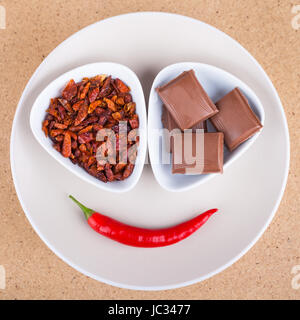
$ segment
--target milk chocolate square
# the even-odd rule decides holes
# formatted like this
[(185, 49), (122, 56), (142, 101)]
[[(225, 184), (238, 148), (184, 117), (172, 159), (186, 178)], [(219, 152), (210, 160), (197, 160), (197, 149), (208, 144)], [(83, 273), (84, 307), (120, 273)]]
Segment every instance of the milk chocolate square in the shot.
[(188, 129), (216, 114), (218, 111), (216, 107), (202, 87), (197, 79), (193, 70), (189, 70), (184, 72), (177, 77), (161, 87), (156, 88), (156, 90), (175, 122), (181, 130)]
[[(178, 126), (172, 117), (170, 113), (164, 105), (161, 107), (163, 108), (162, 113), (162, 121), (163, 127), (169, 131), (170, 132), (165, 135), (165, 140), (167, 147), (168, 151), (170, 150), (172, 153), (172, 141), (173, 137), (174, 136), (170, 135), (172, 130), (175, 129), (179, 129)], [(197, 129), (203, 129), (205, 133), (207, 130), (207, 122), (205, 121), (202, 122), (200, 122), (191, 128), (194, 131), (192, 132), (196, 132)]]
[(216, 130), (224, 133), (224, 139), (226, 144), (230, 151), (232, 151), (262, 128), (262, 125), (257, 117), (250, 107), (248, 102), (246, 98), (238, 88), (236, 88), (230, 92), (218, 101), (216, 105), (219, 110), (219, 112), (210, 119)]
[[(178, 128), (178, 126), (174, 120), (172, 116), (166, 107), (163, 104), (162, 109), (162, 121), (163, 127), (171, 131), (174, 129)], [(207, 131), (207, 125), (206, 121), (201, 121), (203, 122), (200, 122), (191, 128), (193, 130), (200, 129), (204, 129), (202, 130)]]
[[(172, 141), (173, 146), (172, 161), (172, 174), (202, 174), (223, 172), (223, 156), (224, 152), (223, 148), (224, 140), (224, 136), (222, 132), (214, 132), (212, 133), (190, 133), (188, 137), (185, 138), (183, 133), (176, 135)], [(188, 152), (195, 158), (194, 163), (190, 162), (191, 158), (186, 154), (185, 143), (189, 144)], [(200, 144), (197, 140), (195, 135), (202, 135), (202, 140), (200, 137)], [(195, 149), (199, 148), (200, 152)]]

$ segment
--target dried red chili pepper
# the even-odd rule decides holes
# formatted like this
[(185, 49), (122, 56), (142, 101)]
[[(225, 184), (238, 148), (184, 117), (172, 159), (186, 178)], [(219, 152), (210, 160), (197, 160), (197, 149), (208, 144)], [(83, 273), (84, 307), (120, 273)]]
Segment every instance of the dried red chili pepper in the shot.
[(79, 110), (76, 118), (74, 124), (76, 126), (78, 125), (87, 117), (88, 113), (88, 106), (86, 104), (82, 104)]
[(111, 99), (105, 98), (104, 99), (105, 103), (106, 102), (108, 108), (114, 112), (118, 111), (117, 110), (117, 108), (115, 104)]
[(62, 150), (62, 154), (63, 156), (68, 158), (69, 156), (70, 158), (71, 152), (71, 137), (69, 133), (70, 132), (66, 132), (64, 137)]
[(69, 133), (72, 139), (77, 140), (78, 136), (77, 138), (77, 134), (69, 130), (67, 132)]
[(64, 124), (58, 123), (54, 123), (54, 127), (58, 129), (66, 129), (68, 126)]
[(139, 123), (138, 119), (133, 119), (129, 120), (130, 125), (132, 129), (135, 129), (139, 127)]
[(99, 119), (98, 123), (102, 126), (104, 126), (108, 119), (107, 120), (107, 116), (103, 115), (99, 117)]
[(130, 163), (128, 165), (127, 164), (123, 173), (123, 178), (125, 179), (129, 177), (132, 173), (134, 168), (134, 164)]
[(73, 132), (77, 132), (85, 128), (84, 127), (83, 125), (78, 125), (80, 126), (71, 126), (70, 125), (69, 130)]
[(82, 100), (85, 99), (86, 96), (89, 90), (91, 84), (89, 81), (85, 86), (81, 93), (79, 98)]
[(42, 129), (44, 132), (46, 136), (47, 137), (48, 137), (49, 131), (48, 130), (49, 120), (44, 120), (43, 124), (42, 125)]
[(124, 98), (123, 97), (119, 97), (118, 99), (117, 97), (115, 102), (119, 105), (123, 106), (125, 103)]
[(57, 135), (64, 134), (64, 130), (60, 129), (54, 129), (50, 131), (50, 136), (52, 137), (56, 137)]
[(75, 103), (74, 103), (72, 107), (74, 111), (78, 111), (84, 103), (85, 102), (81, 100), (79, 101)]
[(58, 99), (58, 100), (63, 107), (65, 108), (68, 113), (72, 113), (73, 111), (71, 106), (69, 102), (65, 99)]
[(117, 78), (118, 79), (115, 79), (114, 83), (119, 91), (122, 93), (128, 93), (130, 90), (121, 80)]
[(92, 89), (89, 94), (89, 102), (92, 103), (95, 101), (98, 96), (100, 91), (99, 88), (100, 87), (95, 87), (97, 88)]
[(130, 93), (126, 93), (124, 96), (124, 101), (126, 104), (132, 102), (132, 97)]
[(93, 128), (93, 126), (91, 125), (88, 126), (78, 132), (78, 135), (80, 135), (87, 132), (91, 131)]
[(97, 107), (101, 105), (102, 101), (100, 100), (96, 100), (98, 101), (94, 101), (89, 105), (88, 112), (89, 114), (93, 112), (94, 112), (94, 111)]
[(91, 116), (89, 117), (82, 122), (81, 124), (85, 126), (88, 125), (95, 123), (100, 119), (96, 116)]
[(91, 133), (85, 132), (87, 133), (84, 133), (78, 136), (78, 140), (80, 144), (81, 142), (81, 144), (89, 142), (93, 140), (93, 134)]
[(116, 165), (114, 169), (115, 173), (116, 174), (123, 170), (126, 166), (126, 164), (124, 163), (120, 163), (116, 164)]
[(107, 77), (100, 91), (99, 95), (100, 97), (104, 97), (108, 95), (111, 91), (110, 85), (111, 83), (111, 76), (110, 76), (108, 77)]
[(52, 108), (49, 108), (45, 111), (47, 112), (55, 118), (59, 120), (60, 118), (58, 111)]
[(77, 87), (73, 79), (71, 79), (65, 88), (62, 93), (62, 97), (67, 100), (70, 101), (77, 93)]
[(128, 225), (106, 216), (86, 207), (75, 199), (72, 195), (68, 196), (81, 208), (91, 228), (92, 228), (97, 232), (111, 239), (126, 245), (138, 247), (161, 247), (171, 245), (183, 240), (192, 234), (202, 226), (218, 209), (212, 209), (205, 212), (188, 221), (172, 227), (161, 229), (150, 229), (140, 228)]

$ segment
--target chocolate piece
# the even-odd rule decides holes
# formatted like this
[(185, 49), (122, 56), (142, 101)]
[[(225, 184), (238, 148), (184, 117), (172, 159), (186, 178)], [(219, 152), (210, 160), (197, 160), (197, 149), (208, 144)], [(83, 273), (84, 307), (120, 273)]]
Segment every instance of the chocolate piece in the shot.
[[(171, 131), (176, 128), (178, 128), (178, 126), (172, 117), (170, 113), (164, 105), (161, 107), (163, 108), (162, 115), (162, 121), (163, 127)], [(206, 133), (207, 129), (207, 125), (206, 121), (201, 121), (203, 122), (200, 122), (191, 128), (193, 131), (197, 129), (203, 129)]]
[(259, 120), (250, 107), (246, 98), (241, 92), (238, 88), (235, 88), (216, 103), (219, 110), (219, 113), (212, 117), (210, 120), (216, 129), (216, 130), (224, 133), (224, 139), (226, 144), (230, 151), (232, 151), (262, 128), (262, 125)]
[[(170, 113), (163, 104), (162, 109), (163, 107), (162, 116), (162, 121), (163, 127), (169, 131), (171, 133), (172, 130), (175, 129), (179, 129), (178, 126), (172, 117)], [(196, 129), (203, 129), (205, 133), (207, 130), (207, 122), (205, 121), (202, 122), (200, 122), (191, 128), (194, 131), (192, 132), (196, 132)], [(170, 148), (170, 152), (172, 152), (172, 142), (173, 136), (168, 134), (166, 134), (165, 137), (166, 141), (167, 149)]]
[[(214, 132), (212, 133), (190, 133), (190, 136), (184, 138), (184, 134), (179, 134), (175, 136), (173, 141), (172, 166), (172, 174), (201, 174), (223, 172), (223, 148), (224, 136), (222, 132)], [(202, 135), (202, 139), (196, 140), (196, 135)], [(190, 149), (185, 149), (185, 143), (189, 144)], [(190, 155), (184, 153), (188, 150), (190, 150)], [(196, 158), (196, 160), (191, 161), (191, 156)], [(203, 143), (204, 141), (204, 146), (199, 144), (199, 141)], [(196, 150), (196, 146), (201, 149)]]
[(161, 99), (172, 116), (175, 122), (181, 130), (188, 129), (216, 114), (218, 111), (216, 107), (206, 93), (197, 79), (193, 70), (183, 72), (183, 73), (163, 86), (156, 89)]

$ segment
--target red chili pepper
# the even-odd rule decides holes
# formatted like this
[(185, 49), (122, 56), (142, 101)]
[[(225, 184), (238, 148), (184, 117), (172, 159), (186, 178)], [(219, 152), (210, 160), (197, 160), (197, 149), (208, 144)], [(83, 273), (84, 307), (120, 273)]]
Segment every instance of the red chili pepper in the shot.
[(97, 232), (111, 239), (130, 246), (141, 247), (161, 247), (170, 245), (178, 242), (188, 237), (203, 225), (218, 209), (212, 209), (205, 212), (188, 221), (169, 228), (159, 229), (147, 229), (130, 226), (101, 214), (96, 212), (93, 210), (86, 207), (79, 202), (72, 196), (68, 196), (81, 208), (84, 213), (89, 225)]

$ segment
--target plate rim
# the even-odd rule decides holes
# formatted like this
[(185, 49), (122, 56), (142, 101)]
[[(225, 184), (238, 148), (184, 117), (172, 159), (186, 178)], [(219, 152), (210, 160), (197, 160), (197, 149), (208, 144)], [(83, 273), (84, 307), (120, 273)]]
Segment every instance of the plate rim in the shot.
[[(125, 289), (149, 291), (153, 291), (174, 289), (183, 287), (197, 283), (207, 279), (221, 272), (226, 269), (237, 261), (252, 248), (266, 230), (273, 219), (282, 199), (287, 182), (290, 163), (290, 139), (287, 121), (281, 101), (277, 92), (272, 82), (267, 74), (258, 62), (239, 42), (222, 31), (211, 25), (195, 18), (174, 13), (151, 11), (142, 11), (123, 14), (102, 19), (79, 30), (68, 37), (52, 50), (36, 69), (25, 86), (17, 106), (15, 112), (11, 129), (10, 142), (10, 164), (13, 181), (18, 199), (26, 217), (29, 221), (34, 230), (45, 244), (51, 250), (63, 261), (76, 270), (93, 279), (113, 286)], [(54, 52), (58, 48), (77, 36), (82, 32), (104, 21), (109, 21), (117, 20), (121, 17), (131, 15), (167, 15), (172, 16), (199, 24), (220, 34), (234, 43), (248, 56), (261, 72), (269, 86), (278, 104), (283, 121), (284, 131), (286, 135), (286, 165), (284, 169), (284, 176), (278, 198), (269, 217), (256, 236), (242, 251), (231, 259), (225, 264), (205, 275), (194, 279), (169, 285), (155, 286), (148, 286), (130, 285), (109, 280), (90, 273), (69, 261), (50, 244), (41, 233), (31, 218), (29, 212), (21, 195), (18, 185), (18, 180), (15, 173), (13, 140), (15, 140), (17, 119), (19, 115), (22, 104), (31, 84), (46, 61)]]

